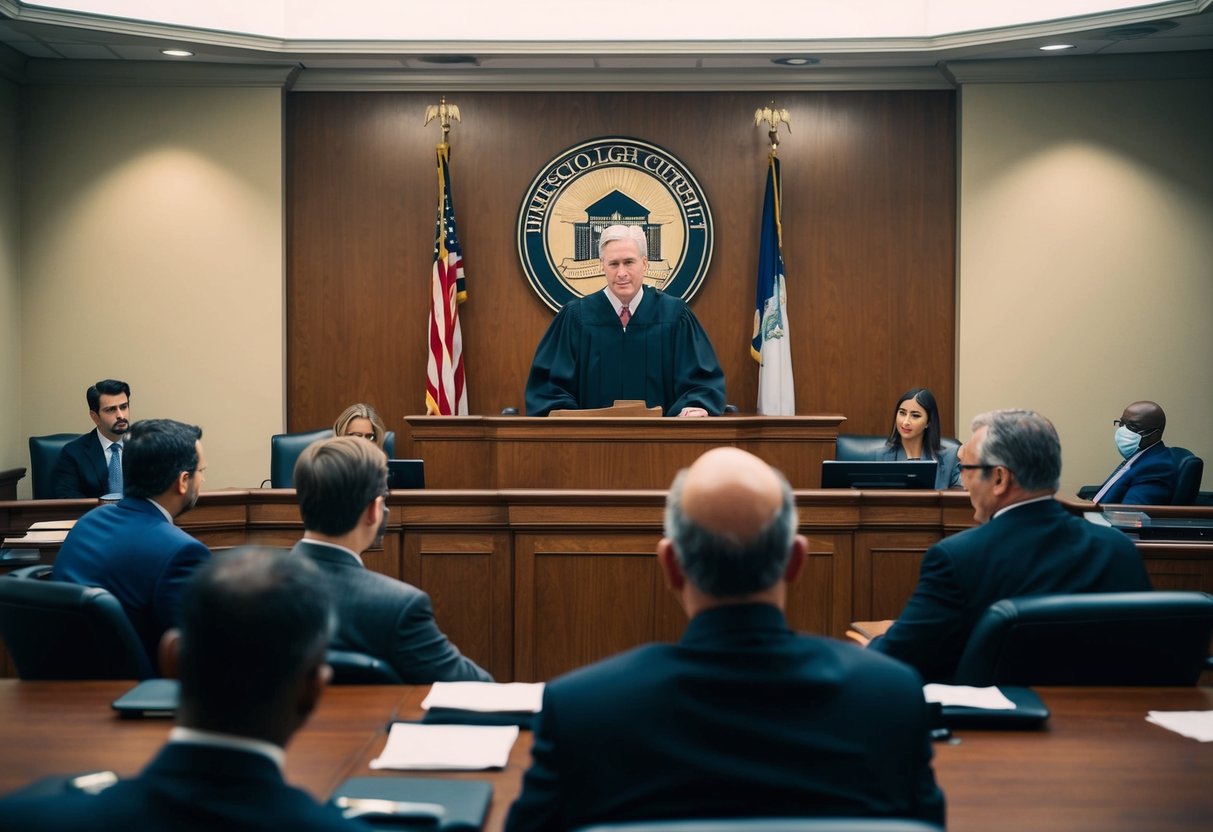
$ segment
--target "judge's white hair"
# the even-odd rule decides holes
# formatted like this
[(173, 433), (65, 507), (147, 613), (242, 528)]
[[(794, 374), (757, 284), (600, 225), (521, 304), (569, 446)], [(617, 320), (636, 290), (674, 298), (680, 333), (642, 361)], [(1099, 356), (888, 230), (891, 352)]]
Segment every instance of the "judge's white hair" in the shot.
[(644, 230), (638, 225), (627, 226), (621, 225), (613, 225), (605, 228), (599, 239), (598, 246), (600, 259), (604, 259), (604, 249), (607, 243), (619, 240), (631, 240), (636, 244), (641, 257), (647, 257), (647, 250), (648, 242)]

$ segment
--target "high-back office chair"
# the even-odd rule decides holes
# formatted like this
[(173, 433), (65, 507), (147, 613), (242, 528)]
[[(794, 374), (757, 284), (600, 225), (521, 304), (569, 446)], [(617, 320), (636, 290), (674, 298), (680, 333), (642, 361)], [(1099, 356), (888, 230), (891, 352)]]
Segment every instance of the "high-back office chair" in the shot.
[(385, 662), (373, 656), (356, 652), (331, 649), (326, 652), (326, 662), (333, 670), (333, 676), (329, 683), (339, 685), (360, 685), (401, 684), (402, 680), (392, 667)]
[(1169, 447), (1177, 470), (1176, 486), (1171, 501), (1171, 505), (1194, 505), (1201, 486), (1204, 464), (1202, 459), (1186, 448), (1178, 447)]
[(1200, 592), (1159, 591), (1151, 592), (1068, 594), (1005, 599), (992, 604), (972, 631), (957, 668), (956, 685), (1072, 685), (1171, 686), (1195, 684), (1208, 665), (1210, 640), (1213, 635), (1213, 596)]
[(333, 435), (331, 427), (310, 431), (272, 435), (271, 440), (271, 472), (270, 483), (272, 488), (293, 488), (293, 469), (298, 458), (304, 449), (317, 440), (329, 438)]
[[(320, 429), (306, 432), (279, 434), (271, 437), (271, 472), (270, 483), (273, 488), (293, 488), (293, 470), (298, 457), (307, 446), (318, 440), (331, 437), (333, 433), (331, 429)], [(385, 435), (384, 450), (389, 459), (395, 457), (395, 443), (396, 435), (394, 431), (388, 431)]]
[(919, 820), (891, 818), (807, 818), (748, 818), (656, 821), (600, 824), (581, 828), (576, 832), (943, 832), (939, 826)]
[[(836, 440), (835, 459), (839, 461), (879, 461), (887, 450), (887, 435), (878, 435), (839, 434)], [(957, 448), (961, 445), (958, 440), (948, 437), (941, 437), (941, 446), (945, 448)]]
[(31, 468), (32, 499), (50, 499), (54, 497), (53, 491), (52, 474), (63, 447), (69, 442), (79, 437), (79, 433), (61, 433), (41, 436), (30, 436), (29, 441)]
[(49, 580), (51, 565), (40, 565), (17, 570), (0, 578), (0, 635), (8, 649), (21, 679), (147, 679), (155, 674), (139, 639), (117, 599), (105, 589)]

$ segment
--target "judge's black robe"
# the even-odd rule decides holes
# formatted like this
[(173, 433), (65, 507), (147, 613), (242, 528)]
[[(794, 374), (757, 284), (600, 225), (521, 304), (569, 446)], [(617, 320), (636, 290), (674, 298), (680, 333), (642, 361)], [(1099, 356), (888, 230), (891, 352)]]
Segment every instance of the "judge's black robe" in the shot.
[(526, 387), (526, 413), (530, 416), (545, 416), (553, 409), (583, 409), (609, 407), (617, 400), (644, 400), (649, 407), (661, 405), (664, 415), (676, 417), (685, 406), (701, 406), (711, 415), (721, 415), (725, 402), (725, 380), (715, 352), (703, 328), (682, 300), (646, 286), (641, 300), (625, 331), (604, 291), (568, 302), (556, 316), (537, 348)]

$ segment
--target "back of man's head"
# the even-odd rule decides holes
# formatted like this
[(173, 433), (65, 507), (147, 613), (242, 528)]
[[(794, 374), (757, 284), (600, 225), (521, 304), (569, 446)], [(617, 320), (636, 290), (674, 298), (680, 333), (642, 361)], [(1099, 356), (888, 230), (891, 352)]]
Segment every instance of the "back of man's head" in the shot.
[(677, 475), (668, 495), (665, 516), (665, 536), (672, 542), (676, 558), (686, 579), (703, 593), (714, 598), (735, 598), (770, 589), (782, 578), (787, 568), (799, 522), (791, 489), (785, 478), (768, 464), (743, 451), (728, 447), (713, 449)]
[(246, 546), (216, 556), (193, 574), (181, 598), (180, 632), (176, 665), (181, 684), (181, 721), (189, 727), (263, 738), (283, 743), (308, 715), (298, 710), (292, 698), (321, 668), (335, 618), (328, 588), (321, 571), (305, 557), (283, 550)]
[(134, 423), (127, 432), (124, 452), (122, 456), (124, 493), (128, 497), (151, 498), (162, 494), (174, 483), (181, 472), (194, 472), (198, 465), (197, 442), (201, 439), (202, 431), (200, 427), (166, 419), (148, 419)]
[(338, 437), (315, 442), (301, 453), (294, 468), (294, 483), (305, 529), (331, 536), (342, 536), (355, 527), (361, 514), (372, 501), (388, 492), (387, 480), (388, 472), (386, 454), (374, 444), (358, 437)]
[[(1025, 491), (1054, 491), (1058, 490), (1061, 468), (1061, 449), (1059, 437), (1052, 423), (1040, 414), (1030, 410), (1008, 409), (992, 411), (978, 415), (972, 422), (973, 432), (985, 427), (987, 432), (980, 446), (980, 465), (1004, 466), (1012, 472), (1019, 487)], [(981, 476), (988, 477), (988, 471), (983, 471)]]
[(102, 394), (114, 396), (125, 394), (129, 401), (130, 395), (130, 386), (125, 382), (113, 379), (104, 379), (97, 382), (86, 390), (86, 395), (89, 411), (98, 413), (100, 406), (100, 398)]

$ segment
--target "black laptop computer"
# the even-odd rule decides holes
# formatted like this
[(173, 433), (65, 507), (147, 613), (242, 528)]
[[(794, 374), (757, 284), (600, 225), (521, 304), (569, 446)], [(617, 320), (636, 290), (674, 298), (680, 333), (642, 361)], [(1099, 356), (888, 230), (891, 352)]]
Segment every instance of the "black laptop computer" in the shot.
[(423, 460), (417, 459), (388, 459), (389, 478), (388, 483), (390, 489), (419, 489), (424, 488), (424, 469)]

